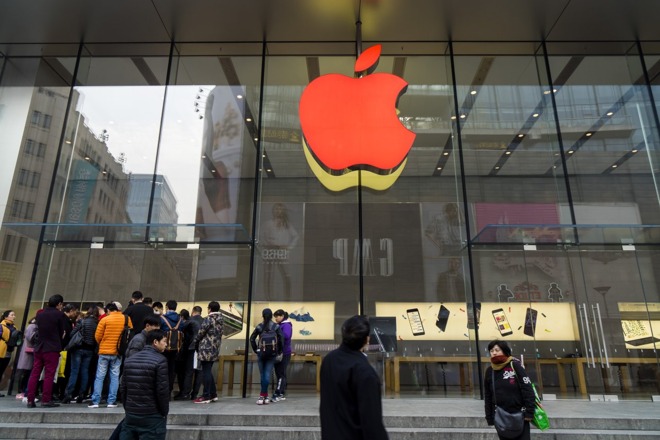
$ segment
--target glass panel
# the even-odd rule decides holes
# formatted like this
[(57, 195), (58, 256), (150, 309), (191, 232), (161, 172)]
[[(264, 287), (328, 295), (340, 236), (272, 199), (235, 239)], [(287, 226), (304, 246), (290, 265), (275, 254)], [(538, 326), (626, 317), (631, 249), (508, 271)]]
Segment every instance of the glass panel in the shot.
[(8, 223), (29, 224), (43, 222), (53, 179), (53, 165), (57, 158), (62, 129), (65, 118), (71, 78), (61, 74), (62, 66), (75, 64), (75, 59), (67, 53), (60, 52), (58, 56), (49, 56), (30, 58), (2, 58), (0, 75), (0, 144), (2, 148), (2, 160), (0, 164), (0, 213), (3, 223), (0, 233), (0, 302), (16, 312), (18, 325), (25, 318), (24, 307), (28, 296), (40, 229), (32, 227), (30, 232), (6, 226)]

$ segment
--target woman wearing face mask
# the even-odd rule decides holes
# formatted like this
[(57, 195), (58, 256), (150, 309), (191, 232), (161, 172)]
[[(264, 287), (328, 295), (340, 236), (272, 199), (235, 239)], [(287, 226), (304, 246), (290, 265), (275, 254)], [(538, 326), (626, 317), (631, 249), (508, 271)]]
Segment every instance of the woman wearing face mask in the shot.
[[(519, 360), (512, 357), (511, 349), (506, 341), (493, 340), (488, 345), (491, 364), (486, 370), (484, 383), (485, 395), (485, 416), (489, 426), (494, 426), (495, 410), (496, 406), (511, 414), (524, 411), (524, 422), (522, 433), (514, 440), (530, 440), (530, 422), (533, 418), (535, 406), (535, 397), (531, 382)], [(501, 439), (507, 438), (498, 434)]]

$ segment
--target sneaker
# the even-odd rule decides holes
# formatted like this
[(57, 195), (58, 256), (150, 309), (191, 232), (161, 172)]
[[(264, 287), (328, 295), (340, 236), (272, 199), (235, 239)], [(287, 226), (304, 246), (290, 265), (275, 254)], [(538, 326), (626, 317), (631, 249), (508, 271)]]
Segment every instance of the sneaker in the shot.
[(260, 396), (256, 403), (258, 405), (262, 405), (267, 404), (267, 398), (265, 398), (262, 396)]
[(118, 406), (118, 404), (116, 403), (112, 403), (114, 404), (109, 404), (108, 403), (107, 408), (117, 408)]
[(99, 408), (99, 404), (95, 404), (93, 403), (89, 405), (88, 404), (88, 408)]
[(279, 395), (278, 397), (278, 401), (285, 401), (286, 399), (287, 398), (283, 395)]
[(27, 408), (36, 408), (36, 403), (34, 402), (28, 402), (27, 404)]
[(279, 401), (279, 396), (275, 395), (270, 398), (270, 402), (275, 403)]
[(16, 395), (16, 399), (23, 399), (25, 397), (24, 394), (25, 393), (20, 393)]
[(210, 399), (206, 399), (203, 397), (199, 397), (193, 401), (193, 403), (198, 404), (207, 404), (212, 402), (214, 400)]
[(213, 397), (210, 399), (214, 402), (217, 402), (219, 400), (217, 396)]

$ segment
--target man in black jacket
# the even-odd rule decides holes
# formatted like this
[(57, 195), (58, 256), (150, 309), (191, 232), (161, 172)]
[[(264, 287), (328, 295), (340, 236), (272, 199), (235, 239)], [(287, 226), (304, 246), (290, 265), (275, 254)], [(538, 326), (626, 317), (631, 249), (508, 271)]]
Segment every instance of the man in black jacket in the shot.
[(366, 317), (356, 315), (345, 321), (342, 327), (342, 344), (325, 357), (321, 365), (321, 389), (320, 412), (322, 440), (388, 440), (388, 435), (383, 424), (380, 379), (362, 351), (369, 341), (370, 325)]
[(145, 348), (126, 360), (120, 386), (121, 393), (124, 398), (125, 417), (120, 437), (121, 440), (131, 440), (135, 438), (147, 438), (157, 440), (164, 440), (166, 436), (166, 421), (169, 410), (169, 401), (170, 393), (169, 388), (167, 360), (162, 354), (167, 344), (165, 333), (160, 330), (153, 330), (147, 334)]
[(153, 316), (154, 314), (153, 310), (150, 306), (143, 303), (143, 294), (139, 291), (133, 291), (131, 301), (127, 309), (122, 313), (130, 318), (133, 325), (134, 334), (138, 334), (145, 328), (144, 319), (148, 316)]
[(203, 319), (201, 315), (203, 309), (199, 306), (193, 306), (190, 318), (186, 323), (184, 331), (184, 344), (179, 355), (183, 358), (183, 362), (184, 368), (179, 378), (179, 384), (182, 388), (179, 394), (173, 400), (195, 400), (200, 389), (202, 380), (201, 370), (194, 369), (194, 357), (196, 349), (196, 338), (201, 326)]

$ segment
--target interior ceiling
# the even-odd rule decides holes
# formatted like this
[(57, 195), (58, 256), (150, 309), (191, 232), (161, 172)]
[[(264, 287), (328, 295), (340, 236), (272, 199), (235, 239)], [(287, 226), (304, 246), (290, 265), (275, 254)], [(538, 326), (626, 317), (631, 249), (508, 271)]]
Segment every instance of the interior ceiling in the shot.
[[(396, 74), (405, 73), (409, 80), (422, 72), (445, 72), (441, 69), (414, 67), (413, 58), (396, 57), (399, 47), (406, 53), (425, 53), (425, 42), (456, 41), (454, 48), (464, 54), (489, 52), (483, 42), (508, 42), (536, 42), (545, 39), (551, 52), (561, 42), (573, 42), (560, 46), (572, 54), (599, 52), (598, 45), (623, 54), (635, 40), (660, 42), (660, 27), (656, 24), (660, 13), (660, 0), (617, 1), (613, 0), (510, 0), (503, 2), (484, 0), (283, 0), (116, 0), (110, 2), (94, 2), (87, 0), (32, 0), (28, 2), (0, 2), (0, 53), (11, 55), (30, 54), (44, 43), (58, 43), (74, 53), (79, 42), (84, 41), (88, 50), (95, 52), (94, 43), (166, 43), (158, 46), (131, 44), (137, 55), (149, 52), (166, 60), (169, 42), (218, 42), (237, 43), (282, 42), (285, 54), (288, 47), (295, 52), (307, 46), (311, 55), (318, 55), (313, 44), (304, 46), (304, 42), (336, 42), (345, 47), (353, 45), (358, 14), (362, 23), (362, 38), (368, 46), (372, 42), (384, 42), (384, 54), (394, 55), (386, 69)], [(509, 175), (550, 173), (558, 158), (551, 156), (542, 161), (510, 129), (498, 136), (486, 134), (483, 143), (498, 144), (497, 148), (467, 151), (465, 173), (469, 175)], [(452, 175), (457, 172), (451, 132), (447, 131), (421, 133), (409, 159), (405, 176)], [(478, 56), (458, 66), (458, 76), (464, 79), (462, 85), (476, 87), (510, 83), (511, 65), (502, 70), (489, 64), (490, 58)], [(611, 171), (612, 163), (618, 163), (622, 172), (644, 172), (648, 166), (639, 155), (622, 160), (620, 152), (611, 157), (600, 154), (569, 161), (569, 170), (598, 174)], [(272, 170), (271, 177), (309, 177), (310, 171), (298, 149), (270, 149), (266, 146), (268, 164)], [(561, 59), (553, 71), (568, 70), (563, 84), (596, 84), (592, 69), (579, 70), (583, 59), (575, 57), (570, 61)], [(294, 83), (304, 83), (332, 68), (323, 63), (339, 62), (332, 58), (323, 58), (294, 71), (310, 76)], [(150, 73), (165, 70), (153, 68), (140, 57), (131, 58), (139, 77), (149, 84), (162, 84), (164, 80)], [(438, 114), (429, 108), (438, 102), (419, 96), (409, 101), (408, 112), (420, 116)], [(480, 132), (467, 126), (464, 131), (478, 149)], [(468, 124), (473, 102), (467, 99), (459, 104)], [(430, 45), (428, 50), (435, 54), (445, 52), (437, 45)], [(254, 44), (251, 55), (260, 55), (261, 44)], [(520, 44), (527, 55), (533, 46)], [(68, 69), (63, 65), (58, 67), (64, 78)], [(284, 76), (292, 74), (290, 66), (282, 71)], [(461, 66), (468, 67), (465, 76), (460, 73)], [(588, 75), (584, 83), (580, 79), (581, 74)], [(589, 132), (587, 127), (575, 136)], [(575, 141), (575, 152), (582, 143)], [(282, 50), (276, 44), (270, 50)], [(529, 128), (521, 124), (521, 133)], [(421, 85), (434, 83), (420, 80)], [(126, 45), (115, 50), (126, 51)], [(35, 43), (27, 49), (25, 43)], [(435, 78), (441, 84), (449, 83)]]
[(660, 28), (656, 25), (660, 13), (660, 2), (653, 0), (620, 1), (612, 0), (510, 0), (503, 2), (488, 0), (364, 0), (245, 0), (114, 0), (110, 2), (92, 2), (88, 0), (33, 0), (29, 1), (5, 1), (0, 4), (0, 43), (154, 42), (189, 41), (351, 41), (355, 36), (355, 23), (360, 9), (364, 41), (531, 41), (543, 39), (550, 41), (575, 41), (660, 40)]

